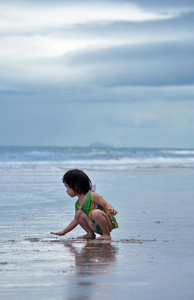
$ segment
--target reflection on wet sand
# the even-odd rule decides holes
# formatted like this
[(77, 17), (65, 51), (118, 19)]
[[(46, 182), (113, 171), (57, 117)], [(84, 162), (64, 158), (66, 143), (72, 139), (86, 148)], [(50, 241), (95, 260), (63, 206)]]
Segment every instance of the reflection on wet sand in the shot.
[(101, 289), (105, 282), (105, 278), (113, 273), (116, 264), (116, 260), (118, 252), (118, 247), (113, 245), (112, 245), (110, 241), (101, 241), (103, 242), (95, 241), (65, 241), (64, 245), (68, 252), (74, 256), (75, 260), (75, 266), (74, 270), (68, 278), (68, 288), (65, 295), (66, 299), (88, 300), (93, 298), (94, 292), (101, 298)]
[(118, 247), (112, 245), (110, 241), (109, 242), (105, 241), (101, 242), (93, 241), (84, 241), (68, 242), (68, 241), (64, 243), (65, 248), (69, 250), (71, 254), (73, 254), (75, 258), (75, 271), (77, 275), (95, 275), (98, 273), (111, 272), (112, 268), (114, 265), (118, 251)]

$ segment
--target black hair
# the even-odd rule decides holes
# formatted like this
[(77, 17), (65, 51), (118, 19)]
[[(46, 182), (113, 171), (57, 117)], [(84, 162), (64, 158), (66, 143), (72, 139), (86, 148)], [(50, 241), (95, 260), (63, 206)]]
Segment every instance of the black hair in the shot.
[(90, 191), (91, 189), (92, 184), (90, 178), (82, 171), (77, 169), (73, 169), (68, 171), (64, 174), (62, 179), (63, 181), (63, 183), (65, 183), (75, 192), (79, 194), (79, 195), (88, 193), (89, 189)]

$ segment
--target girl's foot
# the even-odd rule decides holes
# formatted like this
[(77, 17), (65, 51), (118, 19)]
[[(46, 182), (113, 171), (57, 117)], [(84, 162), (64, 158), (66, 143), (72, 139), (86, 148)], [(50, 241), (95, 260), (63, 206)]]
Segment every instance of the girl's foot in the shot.
[(111, 240), (111, 236), (107, 234), (103, 234), (103, 235), (97, 238), (97, 240)]
[(92, 234), (86, 233), (88, 234), (82, 235), (84, 236), (79, 236), (78, 239), (95, 239), (96, 237), (94, 233)]

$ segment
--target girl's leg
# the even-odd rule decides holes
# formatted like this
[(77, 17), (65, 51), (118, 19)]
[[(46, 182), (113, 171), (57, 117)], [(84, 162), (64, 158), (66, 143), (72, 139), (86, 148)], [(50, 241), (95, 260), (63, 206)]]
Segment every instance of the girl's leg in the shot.
[(91, 221), (87, 215), (87, 214), (82, 211), (83, 210), (78, 210), (75, 215), (75, 217), (80, 226), (87, 232), (87, 234), (83, 236), (78, 237), (78, 238), (89, 239), (95, 239), (95, 237), (96, 237), (94, 232), (98, 232), (97, 231), (96, 227), (93, 227), (91, 223)]
[(100, 226), (103, 232), (103, 235), (97, 239), (109, 239), (107, 240), (111, 239), (110, 233), (112, 230), (113, 226), (107, 214), (102, 211), (98, 209), (95, 209), (92, 214), (96, 223)]

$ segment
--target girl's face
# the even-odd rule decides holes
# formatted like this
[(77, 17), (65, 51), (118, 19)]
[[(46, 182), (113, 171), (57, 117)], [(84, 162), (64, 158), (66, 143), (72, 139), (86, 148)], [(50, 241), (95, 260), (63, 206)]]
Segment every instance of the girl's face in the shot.
[(71, 197), (75, 197), (76, 195), (73, 189), (71, 189), (64, 181), (64, 186), (65, 184), (67, 194)]

